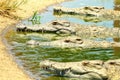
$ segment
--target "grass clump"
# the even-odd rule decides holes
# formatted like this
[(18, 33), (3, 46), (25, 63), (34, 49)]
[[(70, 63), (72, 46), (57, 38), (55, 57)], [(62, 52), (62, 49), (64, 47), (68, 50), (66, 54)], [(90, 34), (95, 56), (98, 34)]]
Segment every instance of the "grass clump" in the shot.
[[(8, 17), (9, 16), (10, 18), (11, 14), (10, 13), (15, 11), (19, 6), (27, 2), (27, 0), (0, 0), (0, 15)], [(12, 14), (12, 16), (13, 16), (13, 15)]]

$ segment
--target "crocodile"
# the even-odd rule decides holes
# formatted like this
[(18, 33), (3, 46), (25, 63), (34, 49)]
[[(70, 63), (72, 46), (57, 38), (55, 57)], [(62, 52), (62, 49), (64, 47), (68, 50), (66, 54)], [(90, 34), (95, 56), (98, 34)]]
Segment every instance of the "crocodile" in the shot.
[(69, 34), (76, 35), (80, 37), (87, 37), (87, 38), (91, 36), (94, 37), (99, 37), (103, 38), (110, 37), (119, 37), (120, 33), (120, 29), (118, 28), (110, 28), (101, 26), (91, 25), (84, 25), (75, 23), (65, 20), (54, 20), (45, 24), (37, 25), (29, 26), (21, 23), (16, 26), (17, 31), (28, 32), (48, 32), (57, 33), (61, 34), (59, 33)]
[(91, 22), (96, 23), (104, 21), (108, 21), (112, 19), (110, 19), (99, 17), (101, 18), (99, 18), (95, 16), (90, 16), (76, 15), (67, 14), (61, 13), (63, 14), (55, 13), (54, 11), (54, 16), (57, 18), (61, 18), (65, 17), (70, 18), (75, 18), (80, 20), (84, 20), (86, 22)]
[(40, 63), (40, 67), (41, 69), (49, 72), (54, 74), (58, 76), (73, 78), (78, 78), (78, 80), (80, 79), (81, 80), (120, 80), (120, 59), (116, 59), (118, 60), (110, 60), (106, 61), (98, 60), (85, 60), (77, 62), (58, 62), (47, 60), (41, 61)]
[(87, 6), (79, 8), (68, 8), (60, 6), (55, 6), (54, 9), (54, 14), (59, 14), (60, 15), (65, 14), (76, 15), (85, 16), (96, 17), (101, 19), (112, 20), (119, 20), (120, 18), (120, 11), (114, 10), (106, 9), (102, 6)]
[(79, 37), (75, 36), (70, 36), (62, 39), (51, 41), (45, 42), (41, 42), (34, 40), (30, 40), (26, 42), (27, 45), (38, 46), (49, 46), (53, 47), (68, 48), (78, 48), (82, 49), (97, 48), (109, 48), (116, 47), (120, 47), (120, 43), (118, 42), (111, 42), (103, 40), (104, 41), (91, 40), (93, 39), (89, 40), (91, 39), (83, 39)]

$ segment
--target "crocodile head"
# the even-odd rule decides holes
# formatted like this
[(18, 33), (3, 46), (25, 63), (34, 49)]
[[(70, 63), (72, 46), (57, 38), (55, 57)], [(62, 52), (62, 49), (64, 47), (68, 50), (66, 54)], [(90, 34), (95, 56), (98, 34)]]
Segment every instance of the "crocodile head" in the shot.
[(42, 24), (38, 25), (38, 24), (30, 26), (20, 23), (16, 26), (18, 32), (19, 31), (27, 31), (30, 32), (28, 31), (37, 32), (45, 32), (43, 31), (47, 32), (51, 32), (62, 33), (74, 33), (75, 32), (73, 28), (71, 23), (69, 21), (65, 20), (54, 20), (48, 23), (44, 24)]
[(98, 60), (93, 61), (89, 61), (85, 60), (87, 61), (77, 62), (68, 62), (62, 63), (64, 62), (57, 62), (46, 60), (45, 61), (41, 61), (40, 64), (40, 68), (41, 68), (46, 71), (51, 72), (59, 76), (72, 77), (83, 78), (81, 79), (90, 78), (87, 80), (94, 80), (92, 79), (98, 80), (102, 80), (107, 78), (106, 71), (106, 70), (103, 66), (103, 62)]
[[(64, 76), (66, 73), (67, 72), (71, 70), (72, 69), (68, 67), (64, 68), (61, 67), (62, 63), (61, 65), (58, 65), (58, 70), (57, 67), (54, 66), (58, 63), (57, 62), (46, 60), (45, 61), (41, 61), (40, 64), (40, 68), (44, 70), (55, 74), (55, 75)], [(59, 68), (60, 67), (62, 68)]]

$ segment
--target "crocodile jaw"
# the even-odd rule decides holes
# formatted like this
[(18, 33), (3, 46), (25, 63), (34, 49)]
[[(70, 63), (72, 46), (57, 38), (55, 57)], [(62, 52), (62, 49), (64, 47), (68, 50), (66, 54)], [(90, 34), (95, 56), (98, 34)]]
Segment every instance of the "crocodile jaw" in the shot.
[(53, 65), (57, 63), (52, 61), (46, 60), (45, 61), (41, 61), (40, 64), (40, 68), (46, 71), (51, 72), (55, 74), (60, 76), (64, 76), (66, 72), (70, 71), (71, 68), (59, 69), (54, 67)]

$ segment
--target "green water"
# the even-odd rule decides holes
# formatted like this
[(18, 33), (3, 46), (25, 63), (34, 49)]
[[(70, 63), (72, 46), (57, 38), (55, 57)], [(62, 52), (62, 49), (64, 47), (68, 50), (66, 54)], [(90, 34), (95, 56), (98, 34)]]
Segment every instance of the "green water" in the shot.
[[(33, 74), (33, 77), (37, 80), (70, 80), (72, 79), (67, 78), (51, 76), (53, 75), (40, 70), (39, 66), (39, 62), (42, 60), (46, 59), (63, 62), (77, 61), (86, 60), (84, 59), (93, 60), (97, 59), (102, 60), (115, 59), (120, 58), (120, 48), (116, 47), (114, 48), (102, 49), (98, 48), (92, 49), (81, 50), (78, 48), (56, 48), (48, 46), (39, 46), (33, 47), (25, 45), (26, 41), (30, 40), (45, 41), (51, 41), (65, 37), (67, 35), (62, 35), (43, 33), (19, 33), (14, 30), (10, 30), (6, 33), (5, 37), (10, 45), (12, 49), (11, 50), (15, 53), (11, 53), (17, 58), (15, 59), (19, 60), (21, 65), (28, 71)], [(86, 6), (90, 5), (95, 6), (103, 6), (108, 9), (115, 9), (120, 10), (120, 8), (113, 7), (116, 5), (120, 3), (120, 1), (119, 0), (113, 1), (115, 0), (72, 0), (74, 1), (65, 2), (59, 5), (61, 5), (67, 7), (73, 7), (71, 8)], [(72, 22), (83, 24), (94, 24), (109, 27), (119, 27), (120, 20), (114, 20), (116, 21), (110, 20), (104, 20), (99, 22), (95, 22), (87, 21), (72, 17), (61, 17), (60, 19), (66, 19)], [(39, 14), (41, 17), (41, 21), (40, 19), (41, 24), (43, 24), (52, 20), (58, 19), (58, 18), (53, 15), (53, 10), (52, 12), (53, 6), (51, 6), (43, 13)], [(107, 37), (109, 38), (105, 38), (105, 40), (110, 41), (114, 41), (118, 42), (120, 41), (119, 38), (117, 38)], [(32, 23), (27, 20), (26, 20), (22, 22), (29, 25), (32, 25)], [(77, 79), (73, 79), (72, 80), (76, 80)], [(103, 40), (102, 37), (101, 39)]]

